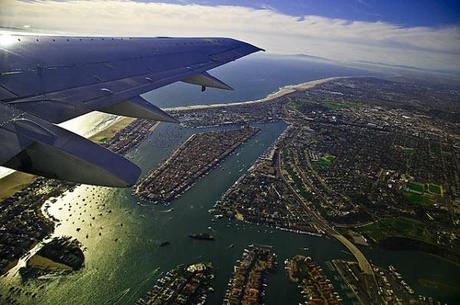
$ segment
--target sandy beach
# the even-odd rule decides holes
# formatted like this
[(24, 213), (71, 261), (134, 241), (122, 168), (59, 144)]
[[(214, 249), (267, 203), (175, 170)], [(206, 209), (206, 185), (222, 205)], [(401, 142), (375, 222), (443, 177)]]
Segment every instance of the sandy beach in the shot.
[(315, 80), (302, 83), (294, 85), (290, 85), (279, 88), (278, 91), (272, 93), (261, 99), (251, 101), (235, 102), (216, 104), (193, 105), (189, 106), (182, 106), (166, 108), (163, 108), (163, 110), (170, 111), (194, 110), (201, 109), (221, 107), (226, 107), (238, 105), (242, 105), (260, 103), (266, 102), (286, 95), (292, 93), (296, 91), (302, 91), (310, 89), (318, 85), (334, 80), (345, 78), (348, 78), (346, 77), (333, 77)]
[(106, 128), (102, 130), (94, 135), (90, 137), (90, 139), (96, 142), (104, 142), (114, 136), (117, 132), (121, 130), (127, 126), (135, 120), (135, 118), (123, 117), (121, 118), (116, 120)]
[(28, 174), (21, 172), (14, 172), (0, 179), (0, 202), (20, 190), (28, 186), (34, 180), (36, 176)]
[[(308, 90), (318, 85), (337, 79), (345, 78), (347, 77), (331, 77), (302, 83), (294, 85), (290, 85), (282, 87), (277, 91), (268, 95), (264, 98), (252, 101), (234, 102), (219, 104), (197, 105), (162, 108), (167, 111), (176, 111), (196, 109), (202, 109), (220, 107), (225, 107), (266, 102), (286, 95), (298, 91)], [(0, 179), (0, 201), (10, 196), (16, 192), (24, 188), (32, 182), (35, 178), (35, 176), (19, 172), (15, 172)], [(90, 139), (96, 142), (103, 142), (113, 136), (117, 132), (125, 127), (135, 120), (134, 118), (122, 117), (124, 118), (117, 119), (105, 129), (90, 137)], [(154, 127), (158, 125), (157, 123)]]

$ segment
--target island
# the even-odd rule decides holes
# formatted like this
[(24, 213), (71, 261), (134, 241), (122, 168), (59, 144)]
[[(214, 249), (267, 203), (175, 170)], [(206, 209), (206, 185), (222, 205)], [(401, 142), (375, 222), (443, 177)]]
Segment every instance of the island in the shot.
[(175, 304), (190, 305), (195, 305), (204, 304), (207, 298), (208, 292), (213, 291), (211, 282), (214, 277), (212, 273), (212, 265), (209, 263), (198, 263), (186, 266), (180, 265), (165, 274), (159, 278), (153, 288), (148, 292), (146, 296), (138, 300), (135, 304), (138, 305), (171, 305)]
[(199, 178), (207, 173), (223, 159), (230, 154), (242, 144), (257, 133), (259, 129), (247, 126), (243, 126), (238, 129), (197, 133), (193, 135), (174, 152), (171, 157), (150, 173), (138, 183), (135, 193), (138, 197), (144, 200), (156, 203), (160, 202), (165, 203), (170, 202), (193, 185)]
[(321, 267), (314, 262), (311, 257), (306, 257), (301, 255), (297, 255), (285, 261), (288, 274), (288, 277), (291, 282), (299, 284), (305, 303), (306, 304), (342, 305), (342, 299), (336, 291), (333, 284), (331, 282), (323, 273)]
[(235, 265), (233, 274), (230, 280), (229, 279), (227, 290), (223, 302), (224, 305), (243, 305), (245, 304), (260, 305), (264, 304), (263, 297), (264, 296), (265, 282), (267, 273), (275, 270), (277, 265), (277, 257), (272, 247), (260, 245), (260, 246), (251, 245), (246, 249), (245, 249), (241, 259)]

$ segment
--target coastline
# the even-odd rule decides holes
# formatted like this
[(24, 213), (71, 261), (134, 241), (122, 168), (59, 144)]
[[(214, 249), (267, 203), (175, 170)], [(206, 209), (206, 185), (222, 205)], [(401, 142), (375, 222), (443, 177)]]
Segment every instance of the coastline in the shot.
[[(170, 111), (175, 111), (194, 110), (211, 108), (226, 107), (267, 102), (294, 92), (307, 90), (330, 81), (350, 77), (348, 76), (343, 76), (341, 77), (332, 77), (315, 80), (293, 85), (288, 85), (280, 88), (276, 91), (267, 95), (266, 97), (257, 100), (238, 102), (232, 102), (219, 104), (197, 105), (163, 108), (163, 110)], [(0, 201), (4, 200), (18, 191), (26, 187), (33, 182), (36, 176), (16, 171), (0, 179)], [(123, 117), (123, 118), (115, 120), (104, 129), (89, 137), (89, 139), (99, 143), (103, 142), (128, 125), (136, 119), (128, 117)]]
[(298, 91), (304, 91), (313, 88), (318, 85), (320, 85), (334, 80), (348, 78), (351, 76), (340, 76), (338, 77), (332, 77), (315, 80), (297, 84), (293, 85), (289, 85), (281, 87), (276, 91), (267, 95), (267, 96), (261, 99), (248, 101), (236, 102), (232, 102), (216, 104), (205, 104), (185, 106), (179, 106), (175, 107), (163, 108), (163, 110), (170, 111), (198, 110), (203, 109), (225, 107), (230, 107), (232, 106), (243, 105), (261, 103), (269, 101), (289, 94)]
[(135, 120), (135, 118), (127, 117), (121, 117), (120, 119), (116, 119), (104, 129), (89, 137), (89, 139), (99, 143), (102, 143), (114, 136), (117, 132), (121, 130), (127, 126)]
[[(57, 229), (57, 233), (69, 232), (74, 236), (78, 236), (86, 245), (90, 264), (80, 272), (65, 278), (54, 279), (45, 286), (42, 299), (48, 299), (52, 303), (57, 303), (64, 298), (71, 298), (80, 303), (87, 301), (86, 297), (77, 297), (83, 287), (92, 287), (92, 302), (103, 304), (116, 301), (127, 302), (137, 292), (136, 287), (126, 287), (126, 278), (135, 278), (141, 286), (157, 277), (160, 270), (168, 270), (174, 265), (185, 262), (201, 254), (203, 247), (222, 272), (228, 274), (245, 246), (251, 243), (260, 244), (270, 243), (277, 249), (282, 249), (279, 263), (291, 254), (303, 253), (313, 256), (319, 263), (332, 257), (349, 258), (348, 254), (330, 238), (312, 238), (307, 235), (296, 235), (255, 224), (234, 223), (227, 227), (226, 219), (209, 223), (218, 240), (216, 244), (201, 244), (188, 238), (184, 232), (203, 232), (209, 221), (208, 208), (221, 196), (221, 191), (233, 182), (240, 169), (253, 163), (251, 155), (257, 155), (274, 141), (266, 139), (262, 136), (254, 141), (253, 147), (242, 152), (241, 157), (233, 156), (230, 161), (222, 164), (224, 171), (217, 170), (187, 193), (182, 200), (175, 203), (177, 206), (172, 213), (161, 213), (169, 210), (138, 206), (130, 194), (119, 196), (119, 191), (100, 188), (80, 189), (51, 205), (53, 209), (49, 211), (63, 222)], [(93, 208), (101, 208), (104, 203), (108, 202), (114, 206), (112, 213), (92, 223), (93, 227), (104, 226), (103, 237), (98, 237), (96, 228), (85, 240), (85, 228), (76, 233), (75, 225), (70, 223), (80, 217), (77, 212), (66, 224), (62, 216), (69, 216), (66, 208), (70, 202), (81, 204), (84, 197), (87, 203), (93, 199)], [(443, 262), (414, 253), (405, 253), (385, 252), (378, 250), (373, 258), (377, 263), (394, 265), (407, 278), (410, 284), (417, 283), (417, 278), (431, 278), (430, 268), (426, 273), (403, 269), (395, 263), (405, 265), (432, 266), (433, 270), (439, 271), (438, 265), (445, 266)], [(139, 149), (136, 154), (137, 160), (147, 160), (143, 168), (151, 167), (153, 163), (164, 159), (179, 141), (172, 140), (165, 144), (156, 139), (178, 139), (178, 133), (158, 133), (164, 129), (180, 129), (185, 138), (189, 131), (183, 131), (181, 127), (171, 125), (171, 127), (161, 126), (147, 144), (153, 151)], [(220, 300), (228, 277), (223, 279), (219, 276), (215, 294), (210, 301)], [(3, 282), (8, 288), (18, 282), (18, 276), (11, 272)], [(269, 282), (281, 283), (279, 287), (283, 289), (290, 289), (282, 276), (277, 275)], [(269, 128), (269, 134), (278, 137), (278, 132), (286, 126), (279, 122), (276, 128)], [(152, 156), (157, 143), (161, 143), (166, 153)], [(26, 289), (36, 289), (44, 280), (32, 282)], [(90, 223), (92, 210), (83, 215), (87, 227)], [(263, 107), (275, 102), (262, 104), (247, 105), (247, 109)], [(306, 91), (308, 93), (330, 86), (331, 82)], [(233, 261), (221, 256), (222, 250), (235, 257)], [(157, 244), (168, 240), (172, 242), (170, 246), (162, 248)], [(275, 293), (268, 289), (267, 294), (276, 303)], [(236, 111), (240, 106), (232, 108), (214, 108), (209, 111), (231, 109)], [(188, 252), (176, 251), (177, 247), (190, 249)], [(302, 94), (299, 92), (280, 99), (285, 99)], [(108, 274), (114, 280), (104, 284)], [(430, 288), (423, 287), (422, 292), (427, 295)], [(227, 179), (222, 179), (221, 176), (230, 176), (230, 170), (234, 175)], [(179, 232), (180, 245), (173, 241), (178, 237)], [(115, 237), (121, 238), (117, 242), (113, 241)], [(450, 274), (444, 279), (449, 282)], [(211, 187), (217, 189), (211, 194)], [(184, 219), (191, 219), (182, 225)], [(238, 241), (231, 240), (238, 235)], [(318, 251), (314, 249), (326, 249), (326, 251)], [(126, 229), (129, 234), (124, 238)], [(107, 234), (106, 230), (115, 230)], [(103, 275), (94, 277), (95, 273)], [(374, 254), (371, 249), (367, 252)], [(346, 80), (337, 80), (341, 83)]]

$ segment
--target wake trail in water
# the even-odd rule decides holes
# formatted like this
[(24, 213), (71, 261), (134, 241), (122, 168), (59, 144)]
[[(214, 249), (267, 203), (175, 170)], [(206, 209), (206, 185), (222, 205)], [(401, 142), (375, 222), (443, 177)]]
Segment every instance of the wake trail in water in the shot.
[[(116, 301), (116, 303), (110, 303), (111, 304), (116, 305), (120, 303), (120, 301), (126, 297), (127, 297), (130, 302), (125, 302), (128, 304), (132, 303), (135, 301), (129, 299), (134, 297), (135, 296), (136, 296), (140, 289), (142, 289), (144, 285), (156, 275), (160, 269), (160, 267), (158, 267), (155, 269), (145, 277), (145, 279), (138, 285), (137, 286), (138, 288), (130, 293), (130, 296), (127, 296), (127, 295), (129, 291), (125, 294), (124, 293), (123, 297)], [(108, 302), (107, 305), (109, 305), (109, 303)], [(127, 289), (130, 290), (130, 288)]]

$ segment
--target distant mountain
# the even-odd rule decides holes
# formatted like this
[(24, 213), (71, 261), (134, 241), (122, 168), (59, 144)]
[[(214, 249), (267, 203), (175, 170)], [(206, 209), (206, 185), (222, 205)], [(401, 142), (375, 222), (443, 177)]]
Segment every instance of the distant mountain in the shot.
[(424, 69), (413, 66), (396, 64), (389, 64), (380, 62), (376, 62), (363, 60), (359, 60), (354, 62), (358, 64), (373, 65), (391, 68), (396, 68), (412, 70), (423, 72), (428, 72), (447, 73), (451, 73), (455, 74), (455, 72), (449, 72), (440, 70), (430, 69)]
[(337, 62), (339, 61), (332, 60), (324, 57), (316, 56), (305, 54), (293, 54), (292, 56), (308, 59), (317, 60), (325, 61), (330, 62)]

